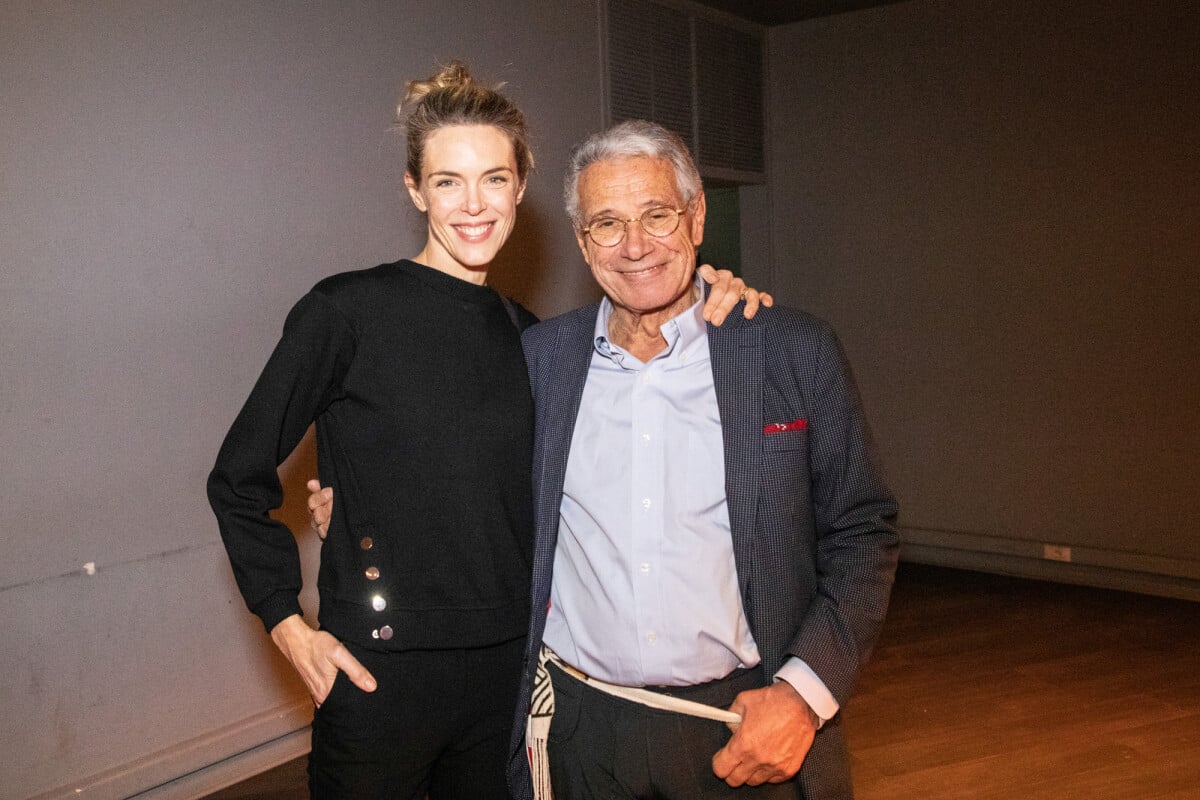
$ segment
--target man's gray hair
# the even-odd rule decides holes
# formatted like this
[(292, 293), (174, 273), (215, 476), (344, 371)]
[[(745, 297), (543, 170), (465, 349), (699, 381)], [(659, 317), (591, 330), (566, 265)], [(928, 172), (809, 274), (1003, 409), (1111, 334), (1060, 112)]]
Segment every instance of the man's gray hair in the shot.
[(618, 124), (604, 131), (594, 134), (577, 146), (572, 152), (564, 180), (564, 202), (567, 213), (576, 229), (582, 228), (584, 224), (580, 214), (578, 191), (579, 175), (589, 166), (598, 162), (640, 156), (667, 159), (673, 167), (676, 183), (685, 204), (689, 204), (702, 190), (701, 178), (684, 141), (677, 135), (659, 124), (643, 120), (630, 120)]

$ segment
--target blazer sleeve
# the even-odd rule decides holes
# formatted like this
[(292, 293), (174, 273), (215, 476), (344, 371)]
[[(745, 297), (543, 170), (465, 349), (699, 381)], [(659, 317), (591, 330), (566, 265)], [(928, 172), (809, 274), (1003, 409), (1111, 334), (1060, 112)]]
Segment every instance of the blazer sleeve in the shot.
[(276, 470), (298, 444), (308, 427), (333, 399), (354, 353), (354, 338), (350, 324), (328, 298), (311, 292), (296, 304), (287, 317), (281, 339), (223, 442), (206, 488), (238, 586), (249, 609), (260, 617), (268, 632), (285, 617), (302, 612), (297, 598), (302, 584), (299, 554), (294, 537), (286, 526), (270, 517), (269, 512), (282, 504), (283, 490)]
[(894, 523), (898, 506), (883, 480), (882, 470), (845, 354), (832, 330), (825, 328), (811, 381), (810, 478), (816, 541), (816, 590), (788, 652), (802, 659), (821, 679), (840, 704), (844, 704), (852, 691), (859, 671), (869, 656), (884, 621), (899, 549)]

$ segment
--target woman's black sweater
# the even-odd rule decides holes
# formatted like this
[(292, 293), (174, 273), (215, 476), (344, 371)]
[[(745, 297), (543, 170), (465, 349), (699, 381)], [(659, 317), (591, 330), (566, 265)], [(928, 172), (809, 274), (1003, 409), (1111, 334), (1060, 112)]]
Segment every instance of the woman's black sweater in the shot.
[(496, 292), (407, 260), (335, 276), (320, 281), (289, 313), (281, 339), (224, 442), (208, 482), (208, 492), (242, 595), (268, 629), (300, 609), (297, 597), (302, 582), (298, 552), (292, 533), (267, 513), (283, 501), (277, 469), (315, 419), (320, 482), (334, 489), (334, 514), (322, 551), (318, 581), (321, 627), (338, 637), (381, 650), (485, 646), (524, 635), (528, 617), (532, 527), (530, 472), (533, 410), (518, 328), (535, 321), (527, 311), (506, 307)]

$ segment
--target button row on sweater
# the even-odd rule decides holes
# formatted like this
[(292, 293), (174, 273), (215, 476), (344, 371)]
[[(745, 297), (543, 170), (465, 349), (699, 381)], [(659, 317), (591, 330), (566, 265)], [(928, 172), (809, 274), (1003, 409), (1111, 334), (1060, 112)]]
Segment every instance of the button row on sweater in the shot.
[[(372, 638), (386, 641), (391, 639), (394, 634), (393, 629), (388, 624), (372, 631)], [(386, 600), (380, 595), (373, 595), (371, 602), (372, 608), (378, 612), (385, 610), (387, 605)], [(375, 581), (381, 576), (378, 567), (370, 566), (365, 569), (364, 574), (368, 580)], [(372, 537), (366, 536), (360, 540), (360, 548), (365, 551), (372, 550), (374, 543)]]

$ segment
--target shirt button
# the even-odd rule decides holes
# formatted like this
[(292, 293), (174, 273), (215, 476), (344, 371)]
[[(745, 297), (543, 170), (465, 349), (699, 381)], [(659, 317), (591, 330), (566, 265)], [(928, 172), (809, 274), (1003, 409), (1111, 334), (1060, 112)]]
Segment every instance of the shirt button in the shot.
[(648, 498), (644, 498), (641, 502), (642, 508), (648, 510), (651, 506), (651, 500)]
[(372, 549), (373, 545), (373, 540), (370, 536), (366, 536), (361, 539), (359, 544), (361, 549), (365, 551)]
[(367, 579), (372, 581), (376, 580), (380, 577), (380, 573), (377, 567), (372, 566), (365, 569), (365, 575)]
[(383, 640), (390, 640), (393, 636), (393, 630), (390, 626), (384, 625), (379, 630), (379, 638)]
[(650, 564), (645, 562), (640, 565), (640, 571), (643, 573), (650, 573)]
[(651, 440), (651, 435), (648, 433), (642, 433), (641, 438), (643, 445), (648, 445)]
[(652, 631), (647, 634), (646, 639), (651, 644), (655, 643), (657, 639), (657, 634)]
[(378, 612), (381, 612), (387, 608), (387, 601), (380, 595), (375, 595), (372, 599), (371, 604), (373, 609)]

